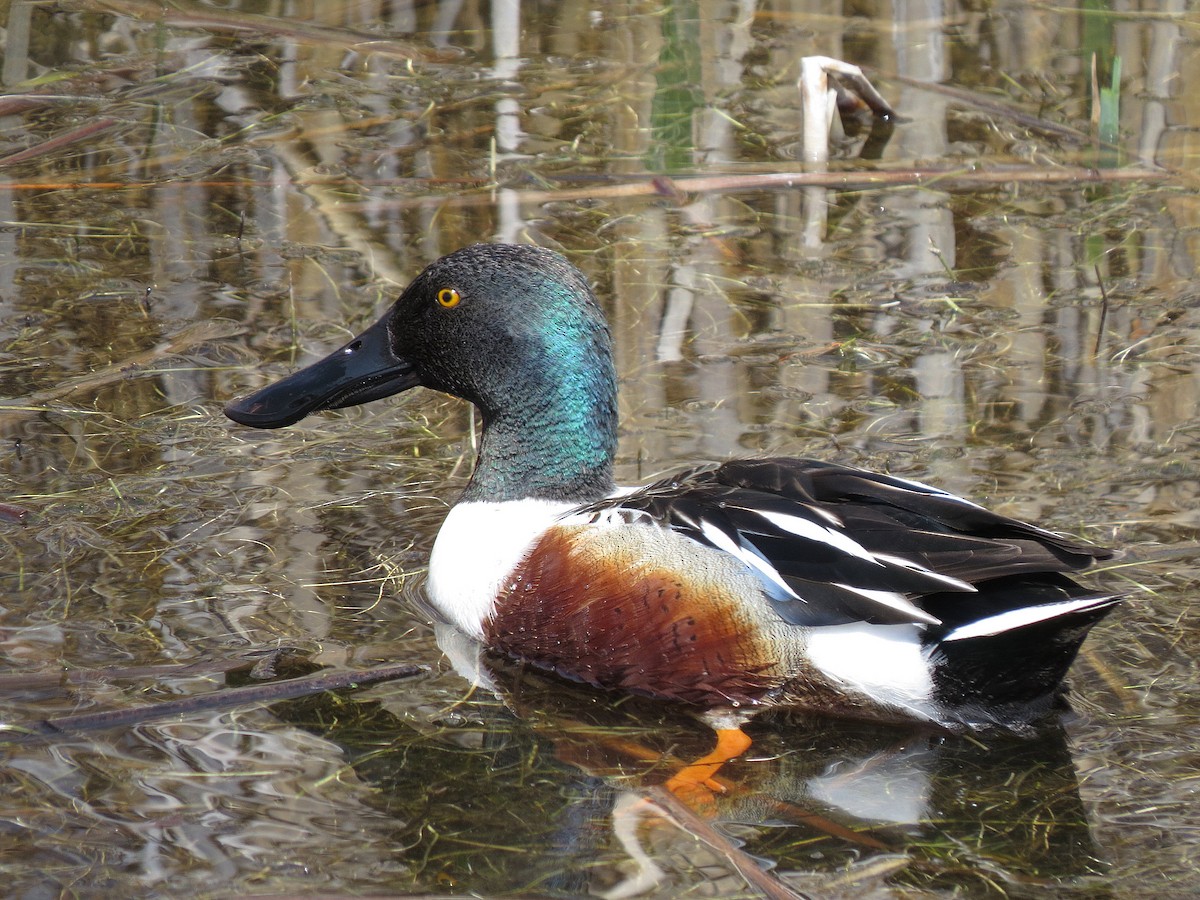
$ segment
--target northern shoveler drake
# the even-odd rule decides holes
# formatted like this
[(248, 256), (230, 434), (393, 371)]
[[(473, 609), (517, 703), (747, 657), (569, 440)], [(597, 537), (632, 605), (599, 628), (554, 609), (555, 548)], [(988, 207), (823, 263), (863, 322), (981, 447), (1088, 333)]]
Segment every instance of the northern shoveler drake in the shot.
[(693, 470), (636, 490), (616, 489), (612, 475), (617, 436), (616, 378), (606, 320), (584, 276), (561, 255), (539, 247), (495, 244), (466, 247), (426, 267), (378, 322), (324, 359), (225, 408), (231, 420), (269, 429), (292, 424), (313, 411), (353, 406), (423, 385), (465, 399), (482, 412), (483, 430), (473, 476), (439, 531), (431, 556), (427, 595), (441, 617), (491, 650), (583, 683), (688, 703), (708, 711), (729, 759), (747, 745), (738, 726), (755, 710), (785, 706), (862, 718), (933, 723), (952, 729), (1027, 726), (1060, 705), (1063, 678), (1087, 632), (1119, 599), (1085, 589), (1065, 575), (1112, 553), (998, 514), (934, 487), (842, 465), (796, 458), (750, 459)]

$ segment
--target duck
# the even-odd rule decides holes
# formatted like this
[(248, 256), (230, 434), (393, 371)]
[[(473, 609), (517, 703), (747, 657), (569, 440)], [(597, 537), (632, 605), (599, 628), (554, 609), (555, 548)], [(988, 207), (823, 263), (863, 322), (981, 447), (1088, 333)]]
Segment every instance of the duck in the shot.
[(601, 690), (643, 695), (691, 707), (717, 731), (717, 746), (692, 774), (703, 781), (750, 745), (742, 726), (763, 710), (781, 709), (958, 731), (1027, 731), (1065, 707), (1064, 679), (1086, 635), (1122, 598), (1081, 586), (1070, 574), (1112, 557), (1112, 551), (999, 514), (933, 486), (834, 462), (785, 457), (739, 459), (691, 469), (636, 489), (616, 486), (617, 380), (607, 320), (585, 276), (560, 253), (534, 245), (491, 243), (464, 247), (429, 264), (378, 321), (332, 354), (225, 406), (225, 415), (243, 426), (268, 429), (289, 426), (315, 411), (341, 409), (423, 387), (464, 399), (481, 413), (482, 427), (473, 473), (436, 535), (429, 561), (426, 596), (436, 616), (495, 656)]

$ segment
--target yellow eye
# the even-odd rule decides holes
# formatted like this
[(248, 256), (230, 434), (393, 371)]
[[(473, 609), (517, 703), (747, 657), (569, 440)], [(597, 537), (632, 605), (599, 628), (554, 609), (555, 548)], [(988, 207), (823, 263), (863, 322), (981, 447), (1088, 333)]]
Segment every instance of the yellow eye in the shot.
[(458, 305), (462, 298), (458, 291), (453, 288), (441, 288), (437, 294), (437, 301), (443, 308), (452, 308)]

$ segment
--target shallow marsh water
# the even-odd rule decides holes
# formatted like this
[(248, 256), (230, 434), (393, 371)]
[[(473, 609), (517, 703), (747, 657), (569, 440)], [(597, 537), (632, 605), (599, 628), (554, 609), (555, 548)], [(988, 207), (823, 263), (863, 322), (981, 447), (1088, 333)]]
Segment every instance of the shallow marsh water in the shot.
[[(1180, 2), (1145, 13), (1029, 3), (829, 6), (815, 3), (543, 4), (413, 3), (229, 4), (11, 1), (0, 5), (5, 37), (0, 104), (0, 471), (0, 717), (8, 733), (0, 779), (0, 861), (10, 896), (484, 895), (745, 896), (792, 889), (816, 897), (1171, 897), (1200, 892), (1200, 705), (1197, 532), (1200, 527), (1198, 101), (1200, 16)], [(710, 735), (676, 713), (504, 674), (505, 701), (469, 687), (447, 662), (420, 604), (423, 559), (470, 466), (473, 420), (463, 404), (427, 393), (312, 418), (279, 433), (242, 430), (220, 416), (223, 402), (333, 348), (384, 310), (399, 285), (441, 254), (475, 240), (531, 240), (564, 250), (592, 279), (612, 321), (623, 393), (619, 473), (625, 482), (739, 453), (820, 456), (921, 478), (1008, 512), (1124, 550), (1093, 582), (1130, 593), (1130, 603), (1095, 630), (1073, 673), (1076, 715), (1037, 741), (964, 740), (794, 717), (757, 722), (751, 756), (725, 770), (733, 786), (699, 821), (661, 815), (662, 757), (703, 754)], [(791, 187), (747, 177), (800, 171), (799, 57), (816, 53), (863, 65), (906, 118), (889, 136), (837, 135), (830, 170), (852, 176), (844, 187)], [(221, 692), (323, 666), (334, 672), (398, 661), (427, 666), (420, 678), (275, 704), (223, 705)], [(1120, 56), (1118, 129), (1108, 147), (1092, 141), (1092, 54), (1105, 87)], [(135, 724), (26, 735), (46, 717), (136, 709)], [(154, 704), (209, 695), (209, 709), (153, 719)], [(757, 863), (766, 874), (752, 887), (737, 867)], [(738, 187), (689, 177), (742, 176)]]

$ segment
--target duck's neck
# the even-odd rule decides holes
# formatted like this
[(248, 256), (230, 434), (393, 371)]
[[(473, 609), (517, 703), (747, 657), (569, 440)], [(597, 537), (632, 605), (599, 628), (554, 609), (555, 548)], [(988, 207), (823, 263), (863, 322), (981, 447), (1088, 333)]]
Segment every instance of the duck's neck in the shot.
[(530, 498), (581, 503), (609, 495), (613, 489), (613, 460), (616, 446), (617, 418), (615, 384), (611, 364), (602, 365), (574, 379), (531, 385), (524, 395), (497, 411), (483, 410), (484, 424), (475, 470), (461, 500), (497, 502)]

